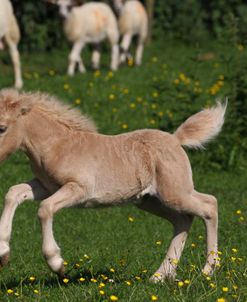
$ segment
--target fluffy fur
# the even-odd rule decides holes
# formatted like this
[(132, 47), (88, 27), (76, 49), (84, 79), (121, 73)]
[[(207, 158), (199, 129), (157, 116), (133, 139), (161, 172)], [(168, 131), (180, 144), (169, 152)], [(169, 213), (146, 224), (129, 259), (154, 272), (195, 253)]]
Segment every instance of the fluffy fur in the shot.
[(93, 122), (47, 94), (33, 93), (20, 93), (9, 90), (0, 92), (0, 157), (1, 161), (20, 148), (28, 156), (35, 178), (28, 182), (11, 187), (5, 198), (5, 204), (0, 222), (0, 258), (3, 265), (8, 262), (10, 249), (9, 244), (13, 216), (18, 205), (29, 199), (42, 200), (38, 213), (42, 227), (43, 242), (42, 250), (47, 263), (52, 270), (60, 275), (64, 273), (63, 260), (53, 234), (52, 227), (53, 216), (56, 212), (65, 207), (75, 206), (79, 204), (83, 207), (91, 207), (111, 205), (133, 201), (141, 209), (169, 220), (174, 228), (174, 235), (165, 258), (161, 265), (151, 279), (158, 282), (167, 278), (174, 278), (178, 261), (180, 257), (194, 216), (199, 216), (204, 220), (207, 231), (207, 261), (203, 272), (211, 274), (217, 264), (217, 199), (213, 196), (197, 192), (194, 188), (190, 163), (188, 157), (180, 144), (197, 146), (217, 133), (220, 129), (223, 122), (225, 107), (219, 104), (214, 108), (205, 110), (191, 117), (173, 134), (156, 130), (145, 129), (112, 136), (104, 135), (97, 132)]

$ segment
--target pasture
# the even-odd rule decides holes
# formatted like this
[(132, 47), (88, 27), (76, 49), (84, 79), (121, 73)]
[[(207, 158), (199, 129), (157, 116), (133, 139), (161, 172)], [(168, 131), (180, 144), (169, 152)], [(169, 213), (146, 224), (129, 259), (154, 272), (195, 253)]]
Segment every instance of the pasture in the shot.
[[(205, 106), (213, 105), (216, 99), (229, 97), (225, 124), (221, 133), (215, 140), (209, 143), (204, 151), (193, 150), (188, 152), (193, 168), (195, 186), (199, 191), (211, 194), (217, 197), (219, 206), (219, 236), (220, 266), (212, 277), (204, 276), (201, 272), (205, 258), (205, 229), (201, 220), (195, 219), (179, 264), (176, 282), (167, 282), (163, 284), (151, 284), (149, 278), (159, 265), (165, 254), (172, 232), (171, 225), (162, 219), (143, 212), (131, 205), (98, 209), (63, 209), (55, 216), (54, 227), (55, 236), (62, 250), (66, 263), (68, 278), (61, 280), (49, 271), (41, 255), (41, 238), (40, 227), (37, 215), (38, 203), (26, 202), (18, 208), (14, 219), (11, 243), (11, 261), (9, 265), (0, 270), (0, 301), (187, 301), (247, 301), (247, 265), (246, 250), (247, 192), (246, 188), (247, 170), (246, 151), (247, 143), (243, 128), (245, 116), (241, 118), (241, 114), (246, 108), (239, 110), (246, 89), (247, 52), (243, 45), (226, 43), (204, 43), (191, 47), (172, 40), (158, 41), (145, 49), (143, 63), (140, 67), (135, 67), (131, 61), (116, 72), (108, 71), (109, 53), (103, 52), (102, 67), (99, 71), (92, 71), (89, 66), (90, 52), (85, 49), (83, 56), (88, 72), (82, 75), (78, 73), (72, 78), (65, 75), (66, 71), (68, 50), (57, 50), (50, 53), (22, 54), (24, 90), (31, 91), (40, 90), (53, 94), (92, 117), (95, 121), (101, 133), (114, 134), (141, 128), (158, 128), (173, 132), (182, 121)], [(2, 208), (4, 196), (10, 186), (31, 179), (31, 174), (27, 160), (21, 153), (17, 153), (0, 166), (0, 195)], [(10, 86), (13, 81), (12, 68), (6, 53), (0, 53), (0, 88)]]

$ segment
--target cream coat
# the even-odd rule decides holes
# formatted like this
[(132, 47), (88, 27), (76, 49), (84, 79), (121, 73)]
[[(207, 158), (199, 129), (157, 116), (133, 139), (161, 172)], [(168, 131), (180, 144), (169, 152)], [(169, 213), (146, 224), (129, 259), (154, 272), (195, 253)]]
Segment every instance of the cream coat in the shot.
[(213, 108), (204, 110), (192, 116), (181, 125), (174, 134), (155, 130), (145, 129), (112, 136), (98, 133), (93, 121), (48, 95), (37, 93), (19, 93), (9, 90), (0, 92), (0, 157), (1, 161), (20, 148), (28, 156), (35, 178), (29, 182), (11, 187), (6, 196), (5, 205), (0, 222), (0, 250), (1, 262), (4, 266), (8, 261), (10, 249), (9, 244), (12, 222), (16, 207), (27, 199), (35, 199), (42, 200), (38, 213), (41, 222), (43, 239), (42, 251), (49, 266), (54, 272), (63, 275), (64, 271), (63, 260), (58, 246), (53, 236), (52, 223), (54, 214), (61, 209), (79, 204), (83, 207), (93, 207), (133, 202), (140, 208), (169, 220), (174, 225), (174, 235), (166, 256), (160, 267), (153, 276), (151, 280), (158, 281), (175, 276), (176, 267), (181, 254), (194, 216), (199, 216), (204, 220), (207, 231), (207, 262), (204, 268), (204, 273), (211, 274), (218, 262), (217, 249), (217, 201), (213, 196), (197, 192), (194, 188), (190, 163), (186, 154), (181, 145), (187, 145), (193, 147), (200, 147), (204, 142), (218, 134), (223, 124), (226, 106), (219, 104)]

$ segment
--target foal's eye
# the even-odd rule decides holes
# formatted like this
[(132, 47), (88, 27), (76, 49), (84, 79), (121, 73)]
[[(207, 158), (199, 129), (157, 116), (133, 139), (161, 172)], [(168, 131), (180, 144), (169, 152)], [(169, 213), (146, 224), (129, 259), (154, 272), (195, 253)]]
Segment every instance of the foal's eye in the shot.
[(7, 128), (7, 126), (0, 126), (0, 135), (6, 132)]

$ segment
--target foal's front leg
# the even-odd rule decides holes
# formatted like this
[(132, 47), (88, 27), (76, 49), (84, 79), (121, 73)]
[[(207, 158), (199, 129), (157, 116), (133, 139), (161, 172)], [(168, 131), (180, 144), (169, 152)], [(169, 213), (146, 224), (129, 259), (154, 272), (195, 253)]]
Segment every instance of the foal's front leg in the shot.
[(26, 200), (43, 199), (50, 195), (37, 179), (34, 179), (29, 182), (21, 184), (16, 185), (11, 187), (5, 197), (5, 203), (0, 221), (0, 262), (2, 266), (7, 264), (9, 260), (10, 251), (9, 244), (12, 228), (12, 223), (16, 208), (22, 203)]
[(77, 203), (82, 200), (85, 200), (85, 191), (83, 187), (73, 182), (71, 182), (66, 184), (62, 187), (55, 193), (51, 196), (43, 201), (42, 202), (40, 207), (38, 213), (42, 228), (42, 234), (43, 238), (42, 251), (48, 265), (51, 269), (62, 277), (64, 276), (64, 269), (63, 260), (60, 254), (60, 249), (57, 244), (54, 238), (53, 233), (53, 217), (56, 212), (62, 208), (71, 206)]

